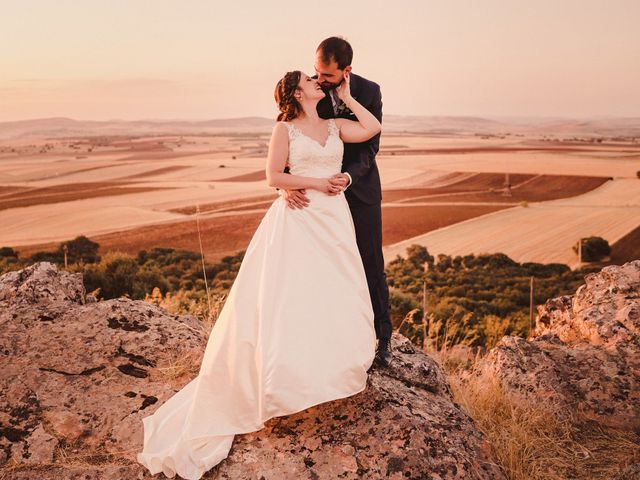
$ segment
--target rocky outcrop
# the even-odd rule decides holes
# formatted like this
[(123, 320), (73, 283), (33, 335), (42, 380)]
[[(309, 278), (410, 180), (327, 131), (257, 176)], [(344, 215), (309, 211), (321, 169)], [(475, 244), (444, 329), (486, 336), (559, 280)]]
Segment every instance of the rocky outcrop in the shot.
[[(0, 276), (0, 388), (3, 394), (0, 404), (0, 461), (7, 479), (117, 479), (152, 478), (134, 459), (142, 444), (142, 419), (196, 375), (206, 343), (196, 317), (171, 315), (153, 304), (121, 298), (97, 303), (85, 295), (81, 275), (58, 271), (54, 265), (44, 262)], [(367, 389), (354, 396), (322, 404), (289, 416), (272, 418), (261, 431), (237, 436), (229, 456), (204, 478), (255, 479), (411, 478), (416, 479), (500, 479), (505, 477), (495, 465), (489, 444), (463, 409), (453, 399), (442, 371), (432, 359), (417, 351), (406, 338), (394, 334), (395, 366), (387, 370), (371, 370)]]
[[(53, 465), (63, 462), (90, 463), (134, 448), (133, 432), (140, 430), (140, 416), (147, 413), (160, 397), (170, 395), (175, 389), (156, 368), (180, 353), (187, 358), (190, 352), (199, 356), (203, 346), (202, 338), (194, 332), (199, 326), (196, 317), (172, 315), (152, 304), (123, 298), (102, 302), (86, 296), (81, 274), (61, 273), (52, 263), (40, 262), (20, 271), (7, 273), (0, 278), (0, 389), (3, 393), (0, 402), (0, 463), (6, 467), (20, 465)], [(40, 478), (35, 474), (23, 478)]]
[(640, 259), (618, 266), (606, 266), (599, 272), (586, 275), (585, 282), (574, 295), (551, 299), (538, 308), (535, 330), (529, 339), (505, 336), (483, 361), (479, 371), (488, 371), (497, 377), (506, 389), (514, 394), (539, 400), (546, 399), (560, 406), (560, 412), (575, 414), (586, 420), (593, 420), (607, 426), (640, 432)]

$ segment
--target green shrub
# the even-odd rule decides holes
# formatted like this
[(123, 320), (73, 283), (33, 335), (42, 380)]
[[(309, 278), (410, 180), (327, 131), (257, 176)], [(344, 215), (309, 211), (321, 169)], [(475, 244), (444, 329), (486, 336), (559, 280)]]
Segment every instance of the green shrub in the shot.
[[(422, 308), (423, 284), (426, 284), (427, 316), (430, 320), (427, 342), (440, 346), (460, 343), (470, 346), (487, 346), (485, 342), (494, 342), (504, 326), (507, 334), (527, 336), (529, 330), (529, 311), (530, 279), (534, 276), (534, 306), (544, 303), (547, 299), (573, 293), (584, 280), (585, 270), (572, 271), (566, 264), (541, 264), (532, 262), (518, 263), (502, 253), (458, 256), (437, 255), (438, 262), (426, 271), (421, 264), (427, 248), (411, 248), (408, 258), (397, 257), (388, 264), (386, 270), (388, 283), (392, 292), (391, 296), (394, 328), (398, 326), (411, 310)], [(423, 334), (405, 321), (403, 326), (420, 347)]]
[[(611, 248), (607, 240), (601, 237), (591, 236), (592, 237), (582, 238), (582, 253), (581, 260), (584, 262), (596, 262), (611, 254)], [(575, 253), (578, 254), (579, 244), (579, 240), (572, 248)]]
[(412, 296), (391, 287), (389, 290), (389, 299), (392, 324), (397, 327), (409, 312), (414, 309), (418, 308), (419, 302)]
[(56, 255), (64, 261), (64, 247), (67, 246), (67, 259), (68, 263), (75, 263), (79, 262), (90, 263), (94, 263), (99, 260), (99, 256), (97, 254), (99, 248), (99, 244), (89, 239), (88, 237), (81, 235), (69, 241), (63, 242), (59, 245)]
[(0, 258), (8, 258), (6, 257), (18, 258), (18, 254), (13, 248), (9, 247), (1, 247), (0, 250)]

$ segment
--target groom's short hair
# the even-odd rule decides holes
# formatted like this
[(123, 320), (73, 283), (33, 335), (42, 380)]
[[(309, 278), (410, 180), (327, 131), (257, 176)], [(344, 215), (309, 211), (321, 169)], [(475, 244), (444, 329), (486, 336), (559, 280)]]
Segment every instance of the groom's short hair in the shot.
[(337, 63), (340, 70), (344, 70), (345, 67), (351, 65), (353, 57), (353, 51), (351, 45), (343, 38), (334, 36), (324, 39), (319, 45), (316, 50), (316, 52), (320, 51), (322, 55), (322, 59), (323, 63), (328, 64), (333, 60)]

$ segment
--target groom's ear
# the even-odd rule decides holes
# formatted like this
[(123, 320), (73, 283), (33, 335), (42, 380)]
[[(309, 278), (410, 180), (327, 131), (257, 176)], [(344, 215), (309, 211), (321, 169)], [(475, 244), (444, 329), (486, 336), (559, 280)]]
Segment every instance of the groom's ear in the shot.
[(349, 65), (345, 67), (343, 71), (345, 73), (350, 73), (352, 69), (352, 67), (353, 66)]

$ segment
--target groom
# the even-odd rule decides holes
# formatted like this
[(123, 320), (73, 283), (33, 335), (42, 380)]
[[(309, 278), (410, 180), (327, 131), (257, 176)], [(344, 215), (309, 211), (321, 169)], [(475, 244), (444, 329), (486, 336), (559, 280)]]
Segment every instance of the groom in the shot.
[[(390, 347), (390, 340), (392, 329), (390, 317), (389, 294), (384, 267), (382, 248), (381, 189), (379, 172), (375, 159), (379, 146), (380, 134), (365, 142), (356, 144), (345, 143), (342, 167), (342, 173), (335, 175), (330, 182), (345, 188), (344, 193), (350, 208), (355, 227), (357, 243), (363, 262), (374, 313), (374, 322), (378, 343), (374, 362), (379, 366), (388, 367), (393, 359)], [(350, 90), (353, 97), (382, 122), (382, 99), (379, 85), (358, 75), (351, 73), (353, 52), (350, 43), (339, 37), (329, 37), (321, 42), (316, 51), (315, 69), (317, 78), (326, 95), (318, 104), (317, 110), (321, 118), (344, 118), (356, 121), (356, 117), (338, 97), (335, 88), (343, 81), (345, 73), (350, 73)], [(285, 190), (283, 196), (290, 208), (305, 208), (308, 204), (308, 199), (302, 190)]]

